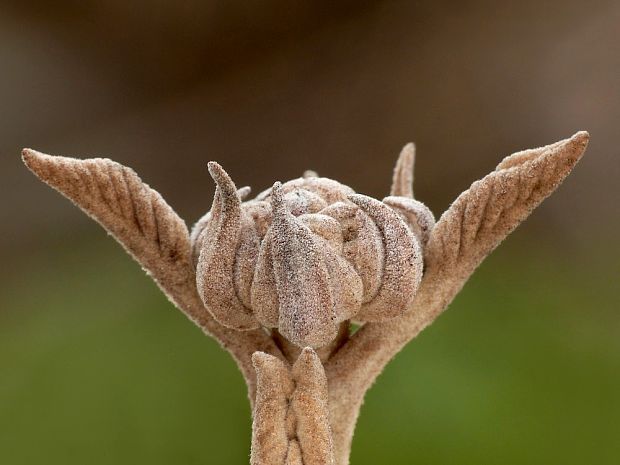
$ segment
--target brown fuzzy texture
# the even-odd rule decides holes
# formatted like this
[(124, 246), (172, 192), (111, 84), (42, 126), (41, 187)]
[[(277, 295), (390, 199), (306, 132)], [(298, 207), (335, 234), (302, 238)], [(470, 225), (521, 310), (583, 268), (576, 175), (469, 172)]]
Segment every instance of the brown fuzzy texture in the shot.
[(285, 363), (273, 356), (260, 352), (254, 354), (253, 359), (258, 375), (257, 395), (254, 410), (251, 465), (271, 464), (276, 465), (300, 464), (309, 465), (334, 465), (332, 436), (329, 420), (328, 395), (327, 381), (322, 363), (314, 350), (308, 347), (303, 349), (291, 368)]
[(402, 149), (394, 169), (391, 191), (390, 192), (390, 196), (408, 198), (413, 199), (414, 195), (413, 189), (414, 175), (415, 151), (415, 145), (412, 143), (408, 143)]
[(64, 195), (105, 228), (132, 256), (154, 280), (171, 301), (204, 331), (216, 339), (236, 360), (248, 384), (250, 399), (254, 397), (256, 377), (251, 360), (252, 353), (259, 350), (283, 357), (275, 343), (262, 329), (244, 332), (239, 332), (220, 325), (203, 305), (197, 290), (194, 268), (191, 263), (191, 247), (186, 225), (156, 191), (141, 181), (134, 171), (108, 159), (101, 158), (82, 160), (71, 158), (46, 155), (26, 148), (22, 154), (23, 160), (30, 170), (46, 183)]
[(364, 307), (356, 317), (364, 321), (380, 321), (393, 318), (402, 314), (402, 308), (407, 309), (414, 297), (421, 279), (423, 265), (421, 245), (413, 233), (399, 216), (388, 206), (377, 200), (359, 194), (350, 196), (350, 200), (358, 206), (374, 221), (382, 235), (385, 251), (383, 262), (383, 270), (382, 283), (375, 298)]
[[(237, 189), (227, 173), (214, 162), (208, 168), (217, 186), (212, 210), (197, 223), (190, 236), (184, 223), (155, 191), (142, 182), (133, 171), (107, 159), (80, 160), (46, 155), (27, 149), (22, 153), (25, 164), (42, 180), (65, 195), (108, 230), (145, 269), (174, 304), (233, 355), (245, 376), (253, 409), (252, 465), (347, 465), (355, 425), (363, 397), (389, 360), (446, 308), (481, 261), (563, 181), (584, 154), (589, 134), (581, 131), (570, 138), (545, 147), (519, 152), (503, 160), (493, 172), (470, 186), (436, 222), (429, 209), (413, 198), (414, 145), (408, 144), (401, 153), (394, 172), (391, 195), (382, 202), (359, 194), (335, 181), (308, 172), (301, 178), (276, 186), (243, 203), (250, 189)], [(349, 333), (350, 319), (363, 323), (352, 337)]]
[[(251, 201), (243, 202), (232, 180), (217, 163), (210, 162), (209, 170), (217, 186), (212, 210), (196, 224), (191, 235), (198, 291), (205, 306), (220, 324), (240, 331), (259, 327), (272, 328), (298, 347), (310, 346), (319, 349), (327, 346), (336, 338), (340, 324), (352, 319), (359, 321), (383, 321), (403, 314), (410, 305), (421, 279), (423, 267), (422, 243), (427, 240), (434, 220), (429, 210), (421, 203), (405, 197), (390, 197), (394, 206), (357, 194), (350, 188), (330, 179), (310, 175), (282, 184), (278, 182)], [(405, 151), (405, 160), (399, 166), (410, 167)], [(403, 171), (401, 178), (409, 179)]]
[(500, 163), (495, 171), (475, 183), (458, 197), (437, 222), (425, 251), (425, 271), (422, 281), (409, 312), (399, 318), (387, 322), (365, 324), (325, 365), (329, 383), (331, 422), (334, 437), (336, 464), (347, 464), (354, 427), (364, 395), (391, 358), (422, 330), (433, 322), (449, 304), (481, 261), (563, 181), (584, 153), (589, 139), (587, 132), (579, 132), (569, 139), (544, 147), (512, 155)]

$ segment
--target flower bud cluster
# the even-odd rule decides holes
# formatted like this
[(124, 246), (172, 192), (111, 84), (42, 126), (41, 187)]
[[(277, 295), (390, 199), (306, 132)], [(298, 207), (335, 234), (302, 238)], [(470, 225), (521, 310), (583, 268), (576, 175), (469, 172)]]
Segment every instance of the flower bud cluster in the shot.
[(205, 306), (217, 321), (230, 328), (248, 330), (262, 327), (276, 329), (295, 345), (318, 347), (326, 345), (336, 337), (339, 325), (347, 320), (376, 322), (396, 317), (408, 310), (421, 280), (423, 269), (423, 247), (434, 224), (432, 213), (421, 203), (407, 197), (391, 196), (381, 201), (356, 193), (350, 188), (330, 179), (313, 176), (296, 179), (282, 184), (278, 183), (252, 200), (243, 202), (249, 188), (237, 189), (227, 173), (217, 163), (211, 162), (208, 169), (216, 184), (216, 191), (211, 211), (193, 227), (192, 238), (198, 290)]

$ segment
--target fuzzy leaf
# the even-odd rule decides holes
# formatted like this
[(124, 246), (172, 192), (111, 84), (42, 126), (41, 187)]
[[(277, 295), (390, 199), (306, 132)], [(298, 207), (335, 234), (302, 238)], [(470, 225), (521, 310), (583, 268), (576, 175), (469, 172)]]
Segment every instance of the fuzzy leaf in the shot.
[(26, 149), (22, 152), (24, 162), (39, 178), (71, 200), (112, 234), (154, 279), (162, 290), (175, 305), (208, 334), (214, 337), (235, 358), (247, 382), (251, 402), (253, 402), (256, 388), (256, 373), (252, 365), (251, 356), (257, 349), (281, 357), (280, 351), (266, 332), (259, 330), (241, 332), (227, 328), (216, 322), (205, 308), (197, 292), (194, 268), (192, 264), (189, 234), (185, 223), (172, 209), (157, 192), (141, 181), (134, 171), (110, 160), (101, 158), (81, 160), (63, 157), (54, 157)]
[(160, 194), (141, 181), (134, 171), (108, 159), (99, 158), (82, 160), (72, 158), (46, 155), (26, 148), (22, 154), (25, 164), (36, 176), (68, 198), (111, 233), (138, 262), (161, 284), (172, 286), (185, 282), (192, 274), (190, 263), (190, 247), (187, 227), (184, 222), (163, 199)]
[(473, 183), (469, 189), (461, 194), (441, 217), (432, 232), (426, 252), (427, 265), (449, 273), (452, 279), (459, 280), (467, 277), (492, 250), (548, 196), (552, 193), (567, 176), (584, 153), (589, 137), (587, 132), (579, 132), (572, 137), (548, 146), (516, 153), (503, 160), (494, 171), (482, 179)]

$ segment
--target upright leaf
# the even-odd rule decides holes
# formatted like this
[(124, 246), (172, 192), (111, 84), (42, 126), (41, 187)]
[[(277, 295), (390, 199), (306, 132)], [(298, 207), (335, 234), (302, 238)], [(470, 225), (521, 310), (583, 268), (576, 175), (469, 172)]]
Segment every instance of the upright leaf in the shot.
[(451, 280), (457, 281), (465, 279), (496, 246), (548, 196), (552, 193), (567, 176), (584, 153), (589, 137), (587, 132), (579, 132), (570, 138), (541, 148), (518, 152), (504, 159), (491, 174), (473, 183), (469, 189), (461, 194), (441, 217), (432, 232), (426, 251), (427, 266), (449, 273)]

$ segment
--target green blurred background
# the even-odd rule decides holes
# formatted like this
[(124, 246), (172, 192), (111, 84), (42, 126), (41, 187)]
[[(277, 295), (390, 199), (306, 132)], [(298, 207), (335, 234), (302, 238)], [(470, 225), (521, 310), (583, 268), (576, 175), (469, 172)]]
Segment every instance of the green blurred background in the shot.
[(548, 144), (585, 128), (593, 136), (587, 155), (563, 186), (482, 265), (448, 311), (395, 359), (366, 397), (353, 445), (352, 464), (577, 464), (614, 465), (620, 464), (620, 243), (620, 166), (617, 139), (620, 114), (620, 4), (616, 1), (427, 2), (227, 1), (186, 2), (97, 0), (0, 1), (0, 224), (0, 464), (245, 464), (249, 458), (250, 412), (242, 379), (230, 357), (175, 310), (124, 252), (93, 222), (27, 172), (18, 156), (24, 145), (49, 153), (84, 157), (107, 156), (136, 169), (190, 224), (209, 208), (213, 190), (205, 162), (219, 160), (239, 185), (252, 185), (256, 193), (277, 180), (291, 179), (309, 167), (378, 198), (388, 193), (392, 164), (401, 146), (412, 139), (417, 144), (416, 193), (438, 216), (460, 192), (513, 151)]

